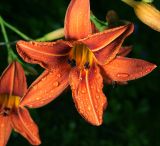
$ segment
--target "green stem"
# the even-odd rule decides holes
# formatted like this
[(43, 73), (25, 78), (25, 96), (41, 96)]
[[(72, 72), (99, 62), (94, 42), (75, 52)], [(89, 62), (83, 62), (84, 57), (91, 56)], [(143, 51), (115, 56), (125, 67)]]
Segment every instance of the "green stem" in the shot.
[[(62, 28), (58, 29), (48, 33), (42, 37), (34, 40), (38, 41), (49, 41), (58, 39), (64, 37), (64, 30), (65, 29)], [(28, 40), (33, 40), (33, 39), (29, 37), (25, 34), (20, 31), (15, 27), (7, 22), (0, 16), (1, 20), (1, 24), (2, 22), (4, 27), (5, 26), (9, 28), (11, 30), (17, 34), (25, 40), (30, 41)]]
[(36, 39), (36, 41), (50, 41), (62, 38), (63, 36), (64, 38), (64, 28), (60, 28), (56, 30), (55, 30), (44, 35), (43, 37)]
[(10, 45), (6, 30), (4, 25), (2, 17), (0, 15), (0, 22), (1, 28), (5, 43), (6, 43), (6, 45), (8, 53), (8, 63), (11, 63), (12, 61), (17, 59), (17, 57), (14, 53)]
[(3, 21), (4, 25), (13, 31), (25, 40), (32, 40), (32, 39), (20, 31), (15, 27), (11, 25), (2, 19), (2, 16), (1, 18)]
[(103, 31), (104, 30), (108, 27), (108, 23), (106, 22), (104, 22), (98, 19), (91, 13), (90, 18), (90, 19), (94, 24), (99, 31)]
[(2, 33), (7, 47), (8, 52), (10, 50), (10, 46), (8, 37), (5, 29), (2, 17), (0, 15), (0, 21)]

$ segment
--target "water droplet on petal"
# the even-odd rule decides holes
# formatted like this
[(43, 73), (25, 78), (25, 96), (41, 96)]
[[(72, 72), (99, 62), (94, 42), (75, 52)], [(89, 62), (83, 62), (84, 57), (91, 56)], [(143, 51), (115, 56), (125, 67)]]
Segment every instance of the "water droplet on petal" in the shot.
[(39, 100), (39, 97), (37, 97), (36, 100)]
[(61, 74), (57, 74), (57, 77), (61, 77)]
[(56, 81), (56, 83), (55, 81), (53, 85), (56, 87), (59, 85), (59, 82)]
[(38, 86), (36, 85), (32, 87), (34, 88), (32, 89), (37, 90)]
[(45, 81), (46, 79), (46, 77), (42, 78), (42, 81)]
[(129, 74), (125, 73), (119, 73), (118, 72), (117, 77), (121, 77), (124, 78), (129, 77)]
[(92, 89), (95, 87), (91, 86), (91, 90)]
[(101, 97), (98, 95), (95, 97), (98, 99)]
[(86, 93), (86, 90), (83, 90), (80, 92), (85, 93)]
[(34, 106), (30, 104), (29, 107), (33, 107)]
[(100, 89), (98, 87), (97, 92), (100, 93)]
[(53, 71), (51, 71), (50, 70), (49, 75), (52, 75), (53, 73)]
[(91, 107), (89, 105), (88, 108), (89, 112), (91, 109)]
[(44, 102), (45, 101), (41, 101), (40, 104), (43, 104)]

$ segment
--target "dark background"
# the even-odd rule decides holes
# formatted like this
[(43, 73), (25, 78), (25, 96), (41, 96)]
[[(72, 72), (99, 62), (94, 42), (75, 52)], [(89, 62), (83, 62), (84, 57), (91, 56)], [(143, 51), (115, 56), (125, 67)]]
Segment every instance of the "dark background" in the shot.
[[(64, 93), (51, 103), (41, 109), (31, 110), (32, 116), (39, 126), (41, 139), (42, 139), (42, 146), (69, 146), (73, 145), (82, 146), (154, 146), (160, 146), (160, 105), (159, 107), (160, 99), (160, 77), (159, 66), (153, 72), (145, 77), (134, 81), (130, 81), (128, 85), (122, 86), (118, 86), (114, 88), (110, 85), (104, 87), (104, 91), (108, 98), (109, 105), (104, 115), (104, 122), (102, 126), (96, 127), (89, 124), (79, 115), (75, 108), (72, 98), (70, 89)], [(0, 14), (6, 21), (15, 26), (20, 30), (32, 38), (37, 38), (57, 28), (62, 27), (66, 10), (70, 0), (0, 0)], [(129, 57), (143, 59), (159, 65), (160, 61), (160, 34), (139, 21), (135, 15), (133, 9), (119, 0), (91, 0), (91, 8), (93, 12), (99, 19), (104, 20), (108, 10), (113, 9), (117, 12), (120, 18), (134, 22), (137, 30), (126, 40), (126, 44), (134, 46), (133, 50)], [(17, 133), (13, 132), (7, 146), (29, 146), (29, 143)], [(7, 65), (7, 54), (5, 46), (0, 46), (0, 74), (4, 70)], [(7, 29), (9, 40), (13, 41), (21, 39), (19, 36)], [(155, 0), (154, 5), (160, 10), (160, 5), (159, 0)], [(36, 77), (32, 76), (28, 76), (28, 83), (31, 83)], [(0, 42), (4, 41), (1, 32), (0, 34)], [(36, 67), (40, 73), (43, 70), (38, 66)], [(15, 49), (15, 45), (11, 46)]]

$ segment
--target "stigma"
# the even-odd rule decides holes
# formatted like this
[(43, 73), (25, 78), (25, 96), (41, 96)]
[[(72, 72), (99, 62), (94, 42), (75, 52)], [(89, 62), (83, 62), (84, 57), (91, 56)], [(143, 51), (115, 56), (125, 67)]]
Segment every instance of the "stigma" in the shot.
[(18, 108), (20, 101), (20, 97), (18, 96), (9, 95), (5, 94), (0, 94), (0, 115), (7, 116), (8, 116), (14, 111)]
[(72, 66), (70, 67), (74, 67), (76, 66), (80, 69), (87, 69), (85, 70), (89, 69), (93, 62), (93, 55), (92, 53), (86, 45), (81, 43), (78, 43), (74, 45), (70, 53), (69, 58), (67, 62)]

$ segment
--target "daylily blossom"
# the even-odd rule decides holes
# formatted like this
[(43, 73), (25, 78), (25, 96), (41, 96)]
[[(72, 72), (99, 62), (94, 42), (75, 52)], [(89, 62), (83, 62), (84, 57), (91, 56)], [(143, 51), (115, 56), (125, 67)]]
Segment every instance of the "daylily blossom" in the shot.
[(22, 101), (22, 105), (35, 108), (43, 106), (53, 100), (65, 90), (68, 86), (70, 84), (75, 105), (78, 111), (84, 119), (85, 118), (90, 123), (94, 125), (102, 125), (103, 110), (107, 107), (107, 100), (102, 90), (103, 86), (103, 81), (102, 74), (113, 81), (127, 81), (139, 78), (151, 72), (156, 67), (154, 64), (141, 60), (117, 56), (124, 40), (133, 30), (133, 24), (130, 24), (92, 34), (90, 18), (90, 4), (89, 0), (71, 0), (71, 1), (67, 10), (65, 20), (65, 40), (59, 40), (55, 42), (32, 42), (19, 41), (17, 44), (17, 50), (19, 54), (26, 62), (39, 64), (46, 69), (42, 74), (31, 86)]
[(12, 129), (12, 128), (23, 136), (33, 145), (38, 145), (41, 143), (39, 138), (38, 129), (37, 125), (34, 122), (30, 116), (29, 112), (28, 111), (25, 107), (21, 106), (21, 98), (27, 90), (27, 87), (25, 75), (23, 69), (19, 63), (17, 62), (13, 62), (13, 63), (9, 65), (0, 78), (0, 146), (4, 146), (6, 145), (11, 133)]

